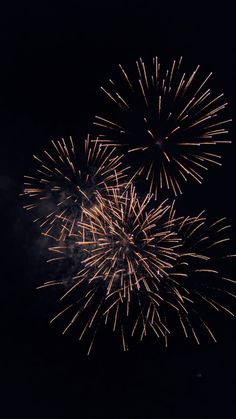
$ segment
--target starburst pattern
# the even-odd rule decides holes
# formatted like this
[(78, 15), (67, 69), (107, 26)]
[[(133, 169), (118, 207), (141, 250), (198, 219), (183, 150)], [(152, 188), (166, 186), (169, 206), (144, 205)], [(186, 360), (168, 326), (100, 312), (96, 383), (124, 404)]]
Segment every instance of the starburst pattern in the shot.
[(73, 231), (74, 223), (81, 213), (81, 205), (93, 205), (97, 191), (106, 193), (112, 187), (119, 183), (121, 186), (127, 176), (127, 169), (122, 168), (122, 155), (117, 156), (115, 152), (115, 148), (108, 149), (100, 146), (97, 140), (94, 140), (88, 135), (84, 142), (77, 143), (71, 138), (52, 141), (51, 150), (44, 150), (44, 155), (41, 157), (33, 156), (37, 164), (31, 174), (25, 176), (23, 196), (27, 202), (23, 207), (27, 210), (34, 210), (37, 215), (33, 222), (38, 222), (43, 233), (48, 236), (56, 236), (58, 240), (64, 240), (68, 231), (65, 226), (70, 224), (70, 233)]
[(212, 73), (203, 78), (199, 74), (199, 66), (188, 76), (182, 70), (182, 58), (173, 62), (169, 69), (162, 71), (158, 58), (154, 56), (152, 65), (148, 65), (140, 58), (134, 67), (127, 70), (119, 64), (119, 70), (102, 90), (109, 102), (109, 106), (103, 115), (97, 115), (94, 122), (101, 144), (125, 146), (127, 151), (134, 155), (132, 162), (137, 166), (139, 172), (148, 181), (149, 191), (154, 193), (156, 197), (160, 188), (171, 191), (175, 196), (182, 193), (182, 183), (190, 177), (200, 184), (209, 164), (221, 165), (219, 153), (215, 149), (217, 145), (228, 143), (226, 125), (232, 120), (224, 116), (224, 110), (227, 105), (223, 94), (213, 95), (208, 85)]
[[(128, 341), (131, 336), (138, 335), (141, 339), (150, 332), (154, 332), (156, 336), (164, 338), (167, 344), (168, 337), (179, 323), (186, 337), (193, 336), (198, 343), (197, 328), (200, 324), (215, 341), (215, 337), (200, 311), (204, 305), (217, 311), (222, 310), (232, 315), (232, 311), (221, 300), (222, 295), (235, 298), (235, 293), (225, 290), (225, 284), (231, 284), (235, 281), (225, 277), (215, 265), (221, 265), (224, 257), (230, 258), (234, 255), (222, 256), (220, 251), (216, 258), (212, 258), (212, 251), (230, 239), (224, 236), (229, 227), (222, 218), (207, 227), (203, 212), (195, 217), (184, 217), (176, 218), (174, 205), (165, 201), (153, 207), (152, 197), (148, 195), (141, 201), (137, 196), (134, 187), (131, 186), (120, 194), (117, 189), (111, 190), (109, 198), (98, 194), (93, 207), (83, 209), (83, 221), (77, 220), (77, 233), (70, 236), (71, 246), (75, 252), (72, 256), (75, 272), (67, 289), (61, 299), (69, 302), (54, 318), (67, 314), (69, 319), (65, 328), (64, 333), (75, 323), (79, 325), (81, 339), (86, 332), (91, 332), (92, 336), (88, 353), (90, 351), (100, 324), (111, 324), (114, 331), (119, 330), (124, 350), (128, 349)], [(49, 260), (54, 261), (68, 258), (68, 246), (52, 246), (53, 257)], [(49, 281), (41, 287), (62, 285), (64, 281)]]

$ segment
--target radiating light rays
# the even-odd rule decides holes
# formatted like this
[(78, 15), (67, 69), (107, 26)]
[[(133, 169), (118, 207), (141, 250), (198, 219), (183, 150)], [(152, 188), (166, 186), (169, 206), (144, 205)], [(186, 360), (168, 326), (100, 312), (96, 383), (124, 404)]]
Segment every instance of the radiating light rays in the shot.
[(70, 225), (70, 234), (73, 230), (75, 221), (81, 215), (81, 205), (85, 204), (89, 206), (93, 204), (95, 192), (100, 191), (107, 193), (111, 187), (123, 184), (127, 175), (127, 169), (122, 168), (122, 155), (117, 156), (114, 148), (101, 147), (97, 140), (94, 140), (88, 135), (84, 142), (73, 141), (72, 137), (51, 142), (51, 150), (45, 150), (42, 157), (33, 156), (37, 166), (33, 169), (32, 174), (25, 176), (24, 191), (23, 195), (27, 203), (23, 206), (27, 210), (34, 210), (37, 216), (33, 222), (38, 222), (43, 233), (48, 236), (56, 236), (59, 241), (64, 240), (68, 232), (68, 225)]
[[(108, 196), (104, 197), (98, 193), (96, 197), (96, 204), (89, 208), (83, 207), (83, 221), (77, 220), (75, 231), (70, 237), (72, 247), (78, 256), (72, 255), (75, 272), (61, 300), (66, 304), (52, 321), (66, 314), (67, 321), (63, 334), (76, 324), (79, 338), (90, 335), (89, 353), (95, 337), (101, 325), (110, 325), (113, 331), (118, 331), (123, 349), (127, 350), (131, 336), (138, 336), (141, 340), (148, 334), (153, 333), (158, 337), (162, 337), (167, 345), (169, 337), (179, 325), (185, 337), (193, 337), (199, 344), (203, 328), (212, 339), (216, 340), (213, 332), (208, 324), (206, 307), (215, 311), (221, 310), (233, 316), (232, 309), (225, 304), (225, 297), (236, 298), (230, 287), (235, 282), (222, 273), (222, 258), (231, 258), (235, 255), (222, 255), (222, 247), (229, 239), (227, 233), (229, 228), (224, 217), (207, 226), (204, 212), (194, 217), (176, 217), (174, 205), (166, 201), (153, 205), (153, 196), (147, 195), (142, 199), (138, 198), (134, 188), (131, 184), (126, 190), (111, 189)], [(61, 256), (68, 258), (66, 246), (56, 246), (51, 248), (53, 261), (60, 260)], [(61, 285), (61, 280), (47, 282), (42, 287)], [(212, 256), (219, 247), (216, 257)]]
[(232, 120), (224, 116), (224, 110), (227, 105), (223, 94), (214, 95), (208, 87), (209, 80), (212, 74), (203, 77), (199, 73), (199, 65), (189, 76), (182, 72), (182, 58), (173, 62), (170, 68), (163, 72), (158, 59), (154, 57), (151, 65), (147, 65), (141, 58), (136, 61), (136, 65), (127, 70), (121, 64), (114, 80), (109, 79), (106, 87), (101, 87), (102, 91), (108, 99), (110, 106), (104, 115), (97, 115), (94, 122), (100, 143), (104, 145), (124, 145), (129, 153), (134, 153), (134, 163), (139, 167), (139, 171), (149, 184), (149, 192), (154, 192), (156, 198), (159, 188), (167, 190), (175, 195), (182, 194), (182, 183), (190, 178), (202, 184), (204, 172), (208, 170), (208, 165), (221, 165), (219, 152), (214, 149), (221, 144), (230, 143), (227, 137), (228, 132), (225, 127)]
[[(97, 193), (97, 204), (90, 208), (83, 207), (83, 223), (79, 220), (77, 224), (79, 234), (73, 235), (75, 249), (79, 249), (84, 259), (78, 263), (78, 273), (73, 276), (74, 283), (62, 298), (70, 297), (77, 293), (79, 302), (73, 305), (68, 304), (68, 310), (75, 310), (79, 305), (79, 312), (87, 312), (88, 320), (83, 326), (81, 336), (98, 322), (107, 323), (112, 321), (112, 330), (119, 330), (124, 351), (127, 349), (127, 323), (130, 330), (129, 319), (135, 317), (136, 311), (140, 316), (140, 307), (150, 293), (157, 293), (159, 281), (167, 276), (178, 256), (179, 241), (173, 228), (173, 206), (164, 202), (155, 208), (150, 207), (151, 196), (146, 196), (141, 202), (137, 197), (134, 187), (131, 186), (120, 194), (117, 188), (110, 191), (110, 195), (105, 197)], [(61, 259), (61, 251), (66, 253), (66, 249), (57, 247), (51, 249), (55, 256), (51, 260)], [(78, 318), (77, 311), (65, 329), (66, 331)], [(55, 285), (54, 280), (51, 284), (46, 282), (45, 286)], [(63, 309), (61, 314), (65, 314)], [(133, 324), (133, 334), (135, 329)]]

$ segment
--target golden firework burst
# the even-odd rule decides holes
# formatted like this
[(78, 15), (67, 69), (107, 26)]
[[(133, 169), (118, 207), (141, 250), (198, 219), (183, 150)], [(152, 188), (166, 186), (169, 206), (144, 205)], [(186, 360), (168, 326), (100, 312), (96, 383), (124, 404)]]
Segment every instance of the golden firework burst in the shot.
[(127, 71), (121, 64), (113, 79), (109, 79), (106, 87), (100, 87), (109, 102), (109, 107), (104, 106), (104, 115), (96, 115), (94, 123), (101, 144), (105, 146), (109, 145), (124, 146), (128, 152), (134, 155), (132, 162), (149, 184), (149, 192), (153, 192), (157, 198), (158, 189), (165, 189), (177, 195), (182, 193), (182, 183), (190, 177), (201, 184), (205, 172), (210, 164), (221, 166), (220, 155), (215, 149), (221, 144), (231, 143), (227, 138), (228, 131), (225, 127), (232, 120), (224, 116), (224, 110), (227, 105), (223, 93), (214, 96), (208, 86), (212, 73), (204, 77), (199, 74), (199, 65), (188, 75), (182, 71), (182, 57), (178, 60), (174, 60), (169, 69), (162, 71), (158, 58), (154, 57), (151, 65), (146, 64), (141, 58), (136, 61), (136, 66), (130, 67)]
[[(83, 222), (80, 218), (76, 223), (77, 231), (70, 236), (71, 245), (75, 252), (72, 256), (75, 271), (68, 286), (61, 299), (64, 303), (68, 299), (69, 303), (54, 317), (52, 322), (66, 312), (69, 317), (64, 333), (75, 323), (79, 324), (80, 338), (87, 332), (91, 332), (92, 336), (89, 348), (89, 353), (100, 324), (111, 324), (114, 331), (119, 330), (124, 351), (128, 349), (128, 341), (131, 336), (139, 334), (140, 340), (150, 332), (165, 339), (166, 344), (171, 332), (180, 325), (186, 337), (193, 336), (198, 344), (197, 325), (201, 325), (215, 341), (214, 335), (201, 312), (204, 305), (217, 311), (222, 310), (233, 316), (232, 312), (221, 299), (222, 295), (236, 298), (235, 294), (227, 289), (224, 284), (234, 284), (233, 280), (225, 277), (215, 265), (223, 263), (221, 254), (214, 258), (211, 251), (229, 240), (225, 235), (229, 227), (222, 218), (207, 227), (203, 212), (194, 217), (176, 217), (174, 203), (170, 204), (166, 201), (154, 206), (150, 194), (141, 200), (135, 191), (134, 187), (131, 185), (120, 193), (117, 188), (109, 190), (110, 196), (105, 197), (98, 193), (95, 204), (89, 208), (83, 208)], [(53, 257), (48, 261), (55, 261), (68, 258), (68, 246), (52, 246)], [(42, 287), (62, 285), (64, 281), (48, 281)], [(229, 258), (235, 255), (223, 256)]]
[(44, 150), (43, 157), (33, 156), (37, 164), (30, 175), (25, 176), (24, 190), (22, 194), (27, 202), (23, 207), (27, 210), (34, 210), (37, 215), (33, 222), (38, 222), (43, 233), (48, 236), (56, 236), (59, 241), (65, 239), (66, 225), (69, 225), (72, 233), (75, 221), (81, 213), (81, 205), (86, 204), (88, 206), (93, 205), (97, 191), (105, 193), (112, 187), (116, 185), (122, 185), (127, 175), (127, 169), (122, 168), (122, 155), (117, 156), (114, 148), (101, 147), (97, 140), (94, 140), (88, 135), (84, 142), (73, 141), (72, 137), (51, 142), (51, 151)]

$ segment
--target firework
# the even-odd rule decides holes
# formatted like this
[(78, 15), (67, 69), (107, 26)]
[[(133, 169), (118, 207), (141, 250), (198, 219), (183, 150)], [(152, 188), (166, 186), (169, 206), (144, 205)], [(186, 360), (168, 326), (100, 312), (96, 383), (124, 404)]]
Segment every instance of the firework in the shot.
[[(63, 315), (69, 316), (64, 333), (75, 323), (79, 325), (79, 338), (90, 332), (92, 337), (88, 353), (90, 351), (99, 326), (103, 324), (111, 324), (113, 331), (119, 331), (124, 351), (128, 349), (128, 341), (131, 336), (137, 335), (142, 339), (150, 332), (165, 339), (166, 345), (169, 336), (176, 326), (180, 325), (186, 337), (193, 336), (199, 344), (196, 328), (199, 323), (215, 341), (215, 337), (200, 312), (203, 304), (217, 311), (223, 310), (232, 315), (231, 311), (221, 300), (221, 295), (236, 296), (231, 291), (227, 291), (225, 285), (235, 282), (222, 275), (216, 267), (218, 261), (222, 262), (222, 256), (212, 259), (211, 251), (229, 240), (224, 236), (229, 226), (225, 224), (224, 218), (206, 227), (204, 214), (202, 213), (195, 217), (184, 217), (176, 218), (174, 206), (166, 201), (153, 207), (152, 197), (148, 195), (141, 201), (137, 196), (134, 187), (130, 187), (121, 193), (116, 189), (110, 190), (110, 197), (104, 197), (97, 193), (96, 202), (91, 208), (83, 208), (83, 220), (76, 223), (78, 233), (70, 235), (71, 247), (75, 252), (72, 257), (76, 272), (61, 299), (64, 302), (69, 301), (52, 321)], [(54, 255), (49, 261), (55, 261), (67, 257), (67, 245), (50, 248)], [(49, 281), (41, 287), (45, 287), (63, 284), (63, 281)]]
[(157, 56), (150, 65), (145, 64), (141, 58), (136, 62), (136, 66), (128, 71), (121, 65), (114, 79), (110, 79), (105, 88), (101, 87), (109, 103), (109, 107), (104, 115), (97, 115), (94, 120), (101, 144), (125, 146), (127, 151), (134, 155), (132, 162), (138, 167), (138, 171), (148, 181), (149, 191), (154, 193), (156, 198), (159, 189), (166, 189), (177, 195), (182, 193), (182, 183), (190, 177), (201, 184), (205, 172), (210, 164), (221, 166), (220, 156), (215, 150), (217, 145), (231, 142), (227, 139), (227, 131), (225, 127), (231, 120), (224, 117), (224, 110), (227, 105), (223, 94), (213, 95), (208, 85), (212, 73), (202, 78), (199, 74), (199, 65), (189, 76), (182, 72), (182, 58), (172, 64), (166, 71), (162, 71)]
[(122, 156), (115, 156), (115, 148), (108, 149), (100, 146), (96, 140), (91, 139), (88, 135), (84, 142), (78, 146), (78, 142), (74, 142), (72, 137), (51, 142), (51, 151), (44, 150), (43, 157), (33, 156), (37, 164), (32, 174), (25, 176), (24, 190), (23, 195), (27, 202), (23, 207), (27, 210), (34, 210), (37, 215), (33, 222), (38, 222), (44, 234), (48, 236), (56, 236), (58, 240), (64, 240), (68, 232), (67, 225), (70, 225), (70, 234), (73, 230), (74, 223), (81, 213), (81, 205), (93, 205), (95, 194), (98, 191), (106, 193), (112, 187), (119, 183), (121, 186), (126, 176), (127, 169), (122, 168)]

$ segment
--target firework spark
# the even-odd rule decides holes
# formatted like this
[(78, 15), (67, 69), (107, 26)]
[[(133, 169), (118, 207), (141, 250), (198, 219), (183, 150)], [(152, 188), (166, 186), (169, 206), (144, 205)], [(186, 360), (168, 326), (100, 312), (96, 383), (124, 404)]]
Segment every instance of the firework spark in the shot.
[[(79, 145), (79, 151), (77, 142), (73, 141), (72, 136), (67, 140), (63, 139), (52, 142), (51, 151), (44, 150), (44, 157), (33, 156), (37, 165), (32, 174), (25, 177), (23, 196), (27, 199), (27, 204), (23, 206), (27, 210), (35, 210), (37, 217), (33, 222), (38, 222), (44, 234), (53, 237), (57, 234), (57, 240), (64, 240), (68, 232), (67, 225), (70, 225), (70, 233), (73, 231), (74, 223), (81, 213), (81, 205), (93, 205), (95, 193), (98, 191), (106, 193), (112, 187), (119, 183), (121, 186), (126, 176), (127, 169), (122, 168), (122, 156), (115, 156), (115, 148), (102, 148), (97, 140), (92, 140), (88, 135), (84, 143)], [(57, 233), (59, 229), (59, 236)], [(63, 224), (62, 228), (59, 227)]]
[(203, 173), (208, 170), (208, 164), (221, 166), (220, 155), (215, 152), (215, 147), (220, 144), (228, 143), (226, 125), (232, 120), (223, 116), (227, 102), (225, 102), (223, 93), (215, 96), (211, 92), (208, 83), (212, 73), (202, 78), (198, 75), (199, 71), (199, 66), (188, 76), (181, 71), (182, 58), (173, 62), (170, 68), (166, 71), (162, 71), (157, 57), (154, 57), (151, 66), (146, 65), (141, 58), (136, 62), (136, 67), (127, 71), (120, 65), (116, 80), (110, 79), (106, 88), (101, 87), (109, 102), (110, 107), (104, 116), (96, 116), (94, 123), (99, 134), (99, 141), (104, 145), (121, 145), (126, 146), (129, 153), (135, 153), (135, 159), (134, 163), (138, 162), (139, 174), (143, 174), (149, 185), (149, 193), (153, 192), (156, 196), (160, 188), (166, 189), (177, 195), (182, 193), (182, 182), (190, 178), (201, 184), (203, 177)]
[[(215, 341), (215, 337), (200, 312), (203, 304), (217, 311), (222, 310), (233, 316), (232, 312), (221, 300), (221, 295), (236, 297), (233, 292), (227, 291), (224, 284), (230, 284), (234, 282), (220, 273), (219, 269), (215, 267), (218, 261), (222, 262), (222, 256), (213, 259), (210, 252), (230, 239), (224, 236), (229, 227), (223, 218), (206, 227), (204, 214), (202, 213), (195, 217), (176, 218), (174, 206), (166, 201), (153, 207), (152, 197), (148, 195), (141, 201), (137, 196), (134, 187), (131, 186), (120, 194), (117, 189), (110, 190), (110, 198), (97, 194), (96, 202), (92, 207), (83, 209), (83, 219), (77, 222), (77, 233), (70, 236), (73, 249), (79, 256), (72, 256), (77, 270), (61, 300), (70, 302), (54, 317), (53, 321), (62, 315), (68, 315), (68, 321), (64, 333), (76, 322), (80, 328), (80, 338), (90, 331), (92, 335), (88, 353), (92, 346), (98, 329), (101, 324), (111, 324), (114, 331), (118, 330), (121, 338), (123, 349), (127, 350), (129, 336), (138, 335), (141, 339), (152, 331), (156, 336), (165, 338), (165, 343), (176, 324), (180, 325), (186, 337), (193, 336), (199, 344), (196, 323), (200, 324)], [(67, 246), (56, 246), (50, 249), (53, 253), (52, 261), (59, 260), (67, 254)], [(49, 281), (41, 287), (61, 285), (64, 281)], [(227, 258), (234, 256), (228, 254)]]

